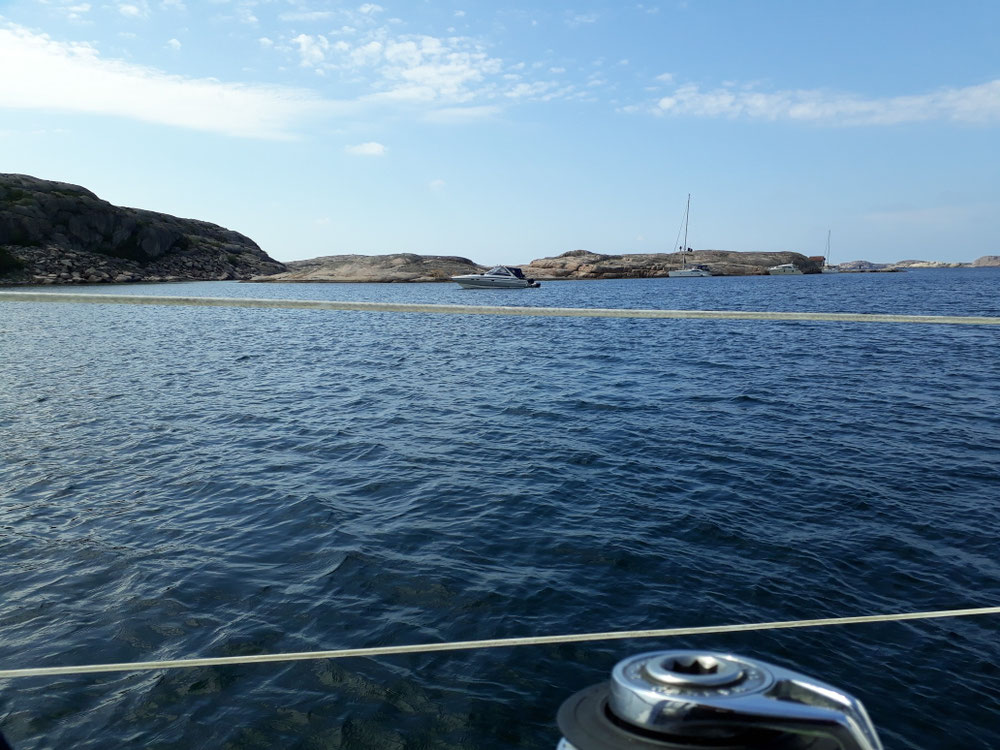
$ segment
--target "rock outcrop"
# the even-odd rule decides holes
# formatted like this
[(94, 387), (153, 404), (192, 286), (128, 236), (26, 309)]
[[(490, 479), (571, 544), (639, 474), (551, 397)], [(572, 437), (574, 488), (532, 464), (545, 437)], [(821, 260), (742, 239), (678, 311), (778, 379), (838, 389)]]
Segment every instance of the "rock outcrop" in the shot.
[(879, 272), (889, 272), (902, 271), (906, 269), (894, 267), (890, 264), (872, 262), (864, 260), (856, 260), (842, 263), (837, 266), (839, 271), (844, 272), (858, 273)]
[(368, 256), (355, 254), (329, 256), (287, 263), (288, 271), (274, 275), (252, 278), (253, 282), (416, 282), (447, 281), (453, 275), (482, 272), (486, 269), (465, 258), (453, 256), (423, 256), (410, 253)]
[(987, 267), (1000, 266), (1000, 255), (986, 255), (979, 258), (972, 262), (972, 267)]
[(286, 270), (284, 265), (271, 258), (246, 236), (207, 222), (176, 217), (147, 210), (114, 206), (83, 187), (16, 174), (0, 174), (0, 283), (45, 284), (145, 281), (242, 279)]
[(970, 263), (958, 262), (947, 262), (916, 260), (902, 260), (891, 264), (887, 267), (899, 269), (928, 269), (951, 268), (969, 267)]
[(651, 278), (667, 276), (670, 271), (694, 264), (704, 265), (715, 275), (737, 276), (766, 274), (769, 267), (790, 262), (805, 273), (820, 273), (822, 264), (795, 252), (737, 252), (713, 250), (700, 250), (686, 253), (609, 255), (580, 250), (574, 250), (555, 257), (536, 260), (521, 268), (527, 275), (539, 280), (552, 279), (584, 279)]

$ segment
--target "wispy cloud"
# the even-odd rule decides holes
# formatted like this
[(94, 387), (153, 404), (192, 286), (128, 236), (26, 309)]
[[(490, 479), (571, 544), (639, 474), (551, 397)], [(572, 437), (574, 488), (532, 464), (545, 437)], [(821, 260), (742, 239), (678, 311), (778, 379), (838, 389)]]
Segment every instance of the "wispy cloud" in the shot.
[(584, 25), (588, 25), (596, 23), (600, 16), (596, 13), (573, 13), (571, 12), (566, 14), (565, 20), (567, 25), (574, 28)]
[(350, 155), (361, 156), (384, 156), (387, 152), (387, 147), (380, 143), (376, 142), (366, 142), (361, 144), (345, 146), (344, 151)]
[(498, 106), (490, 105), (450, 107), (429, 110), (423, 115), (422, 119), (432, 123), (455, 124), (469, 123), (492, 118), (496, 116), (503, 110)]
[(18, 75), (0, 75), (0, 108), (54, 110), (117, 116), (164, 125), (242, 137), (280, 139), (293, 137), (297, 126), (308, 117), (333, 113), (337, 106), (308, 91), (274, 86), (226, 83), (211, 79), (195, 79), (166, 74), (151, 68), (102, 57), (98, 49), (89, 44), (59, 42), (19, 26), (0, 26), (0, 70), (19, 71)]
[(71, 4), (60, 6), (54, 6), (53, 11), (57, 13), (63, 13), (68, 20), (77, 21), (84, 19), (89, 12), (93, 9), (91, 3), (71, 3)]
[(455, 38), (443, 39), (426, 35), (393, 37), (383, 28), (374, 33), (354, 40), (340, 39), (333, 41), (325, 35), (300, 34), (292, 40), (297, 49), (300, 65), (312, 68), (318, 72), (337, 71), (355, 75), (369, 75), (370, 99), (377, 100), (419, 102), (463, 102), (474, 98), (480, 93), (477, 89), (485, 80), (502, 72), (504, 62), (492, 57), (470, 40)]
[(857, 94), (832, 92), (823, 90), (797, 90), (762, 92), (753, 87), (727, 86), (705, 91), (692, 84), (680, 86), (654, 104), (653, 111), (658, 114), (778, 121), (799, 121), (842, 126), (889, 125), (937, 120), (976, 124), (1000, 124), (1000, 79), (982, 84), (958, 88), (947, 88), (923, 94), (878, 98), (867, 98)]
[(337, 15), (334, 11), (291, 11), (282, 13), (277, 16), (282, 21), (306, 21), (308, 22), (329, 20)]
[(433, 179), (428, 184), (428, 188), (433, 192), (439, 192), (444, 190), (446, 186), (446, 182), (441, 179)]
[(540, 101), (567, 96), (571, 87), (549, 80), (524, 80), (526, 63), (506, 61), (489, 53), (482, 43), (468, 37), (395, 34), (388, 26), (369, 27), (361, 33), (354, 28), (342, 29), (335, 34), (300, 34), (290, 41), (300, 66), (325, 74), (336, 74), (367, 90), (358, 97), (359, 103), (431, 107), (438, 109), (459, 105), (478, 106), (485, 101), (498, 99)]

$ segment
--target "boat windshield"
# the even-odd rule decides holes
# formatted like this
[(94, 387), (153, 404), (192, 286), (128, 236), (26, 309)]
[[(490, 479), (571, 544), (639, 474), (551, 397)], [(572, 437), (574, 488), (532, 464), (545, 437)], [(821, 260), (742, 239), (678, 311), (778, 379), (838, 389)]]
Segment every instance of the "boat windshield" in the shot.
[(511, 276), (523, 279), (524, 276), (520, 269), (504, 266), (497, 266), (488, 271), (486, 275), (499, 276)]

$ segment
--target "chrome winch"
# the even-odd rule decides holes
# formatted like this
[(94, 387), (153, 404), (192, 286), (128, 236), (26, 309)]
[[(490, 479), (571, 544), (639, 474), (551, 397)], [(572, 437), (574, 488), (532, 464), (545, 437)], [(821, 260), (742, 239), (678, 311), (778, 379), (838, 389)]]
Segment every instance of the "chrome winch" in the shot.
[(559, 709), (557, 720), (563, 735), (558, 750), (694, 750), (704, 748), (724, 750), (882, 750), (882, 745), (862, 703), (842, 690), (786, 668), (730, 654), (687, 650), (648, 652), (624, 659), (614, 667), (610, 681), (584, 689), (567, 699)]

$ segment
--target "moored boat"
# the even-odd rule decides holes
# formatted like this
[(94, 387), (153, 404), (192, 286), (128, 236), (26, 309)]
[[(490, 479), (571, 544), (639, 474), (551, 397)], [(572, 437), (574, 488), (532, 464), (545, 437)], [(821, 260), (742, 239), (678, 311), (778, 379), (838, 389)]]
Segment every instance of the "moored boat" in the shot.
[(824, 274), (839, 273), (839, 268), (829, 264), (831, 230), (828, 230), (828, 235), (824, 258), (824, 263), (820, 273)]
[(686, 266), (680, 269), (672, 270), (668, 272), (668, 277), (707, 277), (712, 275), (709, 269), (703, 265), (694, 265), (690, 266)]
[(778, 265), (768, 268), (768, 275), (802, 275), (803, 272), (791, 263), (787, 263)]
[(674, 278), (679, 277), (707, 277), (712, 275), (710, 271), (706, 266), (695, 264), (688, 267), (685, 253), (691, 250), (687, 247), (688, 233), (688, 228), (690, 208), (690, 194), (688, 194), (684, 223), (684, 240), (680, 248), (682, 255), (682, 268), (668, 271), (668, 277)]
[(503, 289), (526, 288), (536, 288), (541, 285), (533, 279), (525, 277), (523, 273), (519, 268), (499, 265), (482, 274), (465, 274), (451, 277), (451, 280), (459, 284), (463, 289)]

